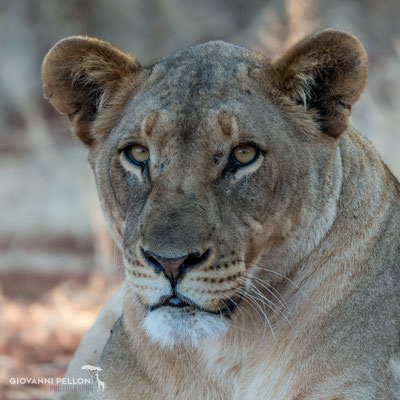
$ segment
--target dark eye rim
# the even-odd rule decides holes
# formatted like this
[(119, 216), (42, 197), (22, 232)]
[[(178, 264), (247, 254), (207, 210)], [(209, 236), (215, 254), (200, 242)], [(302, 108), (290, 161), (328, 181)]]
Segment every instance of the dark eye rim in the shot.
[(145, 167), (148, 165), (150, 158), (147, 160), (143, 162), (140, 162), (134, 159), (130, 151), (134, 146), (141, 146), (147, 149), (147, 147), (139, 144), (133, 144), (125, 147), (121, 150), (128, 162), (129, 161), (131, 163), (140, 167)]
[[(257, 161), (261, 153), (260, 149), (256, 144), (247, 142), (245, 143), (241, 143), (233, 148), (230, 155), (230, 161), (231, 165), (237, 168), (240, 167), (245, 167), (250, 165)], [(254, 147), (256, 151), (256, 155), (255, 156), (252, 160), (247, 163), (242, 163), (237, 160), (234, 155), (234, 150), (241, 146), (249, 146)]]

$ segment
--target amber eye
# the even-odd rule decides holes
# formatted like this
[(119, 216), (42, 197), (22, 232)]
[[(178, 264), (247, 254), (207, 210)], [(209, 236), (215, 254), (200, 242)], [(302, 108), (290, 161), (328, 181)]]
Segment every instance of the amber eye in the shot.
[(232, 158), (235, 163), (241, 165), (245, 165), (249, 164), (256, 159), (259, 154), (259, 150), (255, 147), (249, 144), (243, 144), (245, 145), (240, 145), (233, 149), (232, 154)]
[(129, 146), (123, 150), (125, 155), (129, 161), (133, 163), (134, 164), (142, 166), (146, 164), (149, 160), (149, 151), (145, 146), (139, 145), (132, 145), (134, 146)]

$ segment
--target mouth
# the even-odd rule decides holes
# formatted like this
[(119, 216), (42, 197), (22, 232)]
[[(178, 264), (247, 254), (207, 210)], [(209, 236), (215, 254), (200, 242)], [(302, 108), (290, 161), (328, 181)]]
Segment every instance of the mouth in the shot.
[(200, 310), (202, 309), (198, 307), (193, 304), (190, 304), (182, 299), (181, 297), (174, 295), (149, 308), (150, 311), (153, 311), (159, 308), (163, 307), (182, 308), (186, 307), (191, 308), (195, 308)]
[(227, 318), (231, 319), (232, 314), (237, 307), (241, 300), (241, 298), (237, 299), (236, 302), (228, 301), (224, 303), (225, 307), (217, 311), (213, 311), (197, 305), (190, 301), (185, 301), (185, 299), (176, 295), (174, 295), (167, 298), (162, 299), (158, 304), (152, 306), (147, 310), (152, 311), (159, 309), (163, 307), (180, 308), (180, 309), (187, 308), (189, 312), (189, 310), (196, 310), (207, 313), (217, 315), (222, 315)]

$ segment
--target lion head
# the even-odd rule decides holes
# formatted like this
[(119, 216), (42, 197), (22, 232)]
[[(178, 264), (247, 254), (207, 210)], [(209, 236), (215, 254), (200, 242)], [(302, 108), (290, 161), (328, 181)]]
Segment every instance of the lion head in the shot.
[(250, 50), (218, 41), (198, 45), (181, 50), (149, 66), (141, 66), (130, 56), (99, 40), (82, 37), (64, 39), (51, 49), (43, 64), (43, 78), (45, 94), (59, 112), (68, 114), (74, 133), (88, 146), (90, 163), (93, 169), (102, 206), (110, 229), (123, 254), (126, 271), (126, 288), (132, 301), (130, 306), (142, 310), (142, 326), (149, 337), (163, 345), (171, 346), (176, 343), (199, 343), (203, 340), (226, 332), (241, 304), (252, 301), (260, 274), (272, 286), (315, 247), (332, 225), (340, 191), (340, 154), (337, 146), (341, 133), (348, 129), (351, 107), (358, 99), (365, 85), (367, 73), (367, 58), (362, 45), (351, 35), (338, 31), (326, 30), (306, 38), (282, 56), (272, 60)]

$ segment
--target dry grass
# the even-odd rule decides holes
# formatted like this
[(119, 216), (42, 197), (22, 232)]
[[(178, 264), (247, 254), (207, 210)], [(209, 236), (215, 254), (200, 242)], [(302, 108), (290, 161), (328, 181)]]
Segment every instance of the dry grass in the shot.
[(18, 300), (0, 294), (0, 305), (1, 311), (0, 330), (1, 334), (0, 341), (0, 398), (5, 399), (42, 399), (51, 398), (51, 393), (46, 385), (17, 385), (9, 383), (10, 378), (27, 377), (35, 378), (48, 377), (62, 377), (82, 336), (90, 326), (104, 303), (112, 292), (108, 279), (103, 276), (93, 276), (86, 282), (70, 279), (55, 287), (32, 302), (28, 302), (22, 298)]

